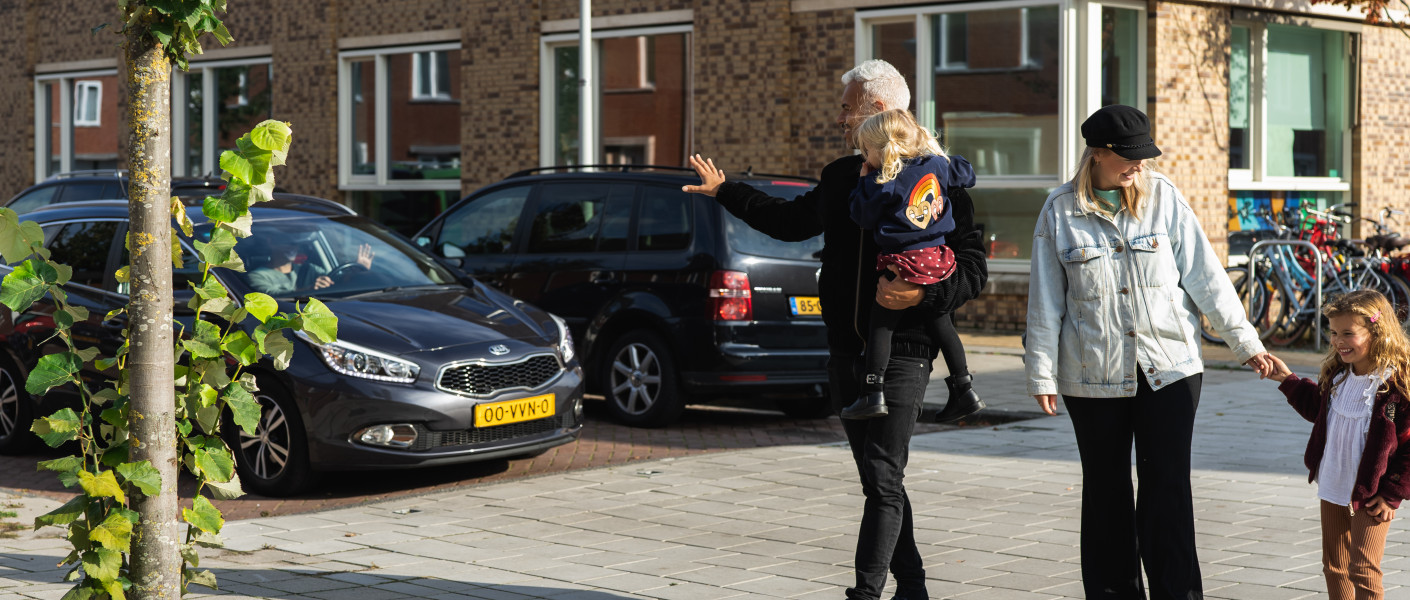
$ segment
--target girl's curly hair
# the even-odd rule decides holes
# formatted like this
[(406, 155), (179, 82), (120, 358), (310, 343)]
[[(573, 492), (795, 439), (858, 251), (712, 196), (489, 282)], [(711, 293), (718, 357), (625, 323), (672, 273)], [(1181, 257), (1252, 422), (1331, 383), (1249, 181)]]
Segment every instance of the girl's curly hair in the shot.
[[(1389, 366), (1394, 372), (1378, 391), (1383, 394), (1393, 388), (1404, 398), (1410, 399), (1410, 340), (1400, 322), (1397, 312), (1385, 296), (1374, 290), (1358, 290), (1338, 297), (1322, 309), (1323, 315), (1329, 318), (1344, 316), (1358, 316), (1359, 324), (1368, 329), (1371, 339), (1367, 352), (1376, 372)], [(1340, 374), (1351, 371), (1351, 365), (1341, 361), (1333, 345), (1322, 365), (1319, 380), (1320, 391), (1325, 395), (1331, 393), (1334, 381)]]

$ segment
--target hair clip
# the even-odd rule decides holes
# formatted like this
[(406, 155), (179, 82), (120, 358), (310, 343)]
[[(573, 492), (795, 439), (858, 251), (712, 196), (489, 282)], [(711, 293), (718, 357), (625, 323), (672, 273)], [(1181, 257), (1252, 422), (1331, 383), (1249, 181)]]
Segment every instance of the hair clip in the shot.
[(1369, 322), (1374, 324), (1379, 321), (1380, 315), (1380, 311), (1377, 311), (1368, 317)]

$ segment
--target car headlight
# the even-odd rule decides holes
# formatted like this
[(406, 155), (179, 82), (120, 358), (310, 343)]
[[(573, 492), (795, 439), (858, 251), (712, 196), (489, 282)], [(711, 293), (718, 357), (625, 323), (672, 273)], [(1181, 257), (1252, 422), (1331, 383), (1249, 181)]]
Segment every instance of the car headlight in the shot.
[(321, 343), (300, 331), (295, 331), (299, 337), (310, 344), (328, 367), (341, 374), (380, 381), (403, 383), (413, 383), (418, 378), (420, 367), (416, 364), (346, 342)]
[(575, 354), (573, 337), (567, 325), (565, 320), (555, 315), (550, 315), (558, 327), (559, 333), (558, 349), (562, 358), (562, 361), (566, 364), (572, 361)]

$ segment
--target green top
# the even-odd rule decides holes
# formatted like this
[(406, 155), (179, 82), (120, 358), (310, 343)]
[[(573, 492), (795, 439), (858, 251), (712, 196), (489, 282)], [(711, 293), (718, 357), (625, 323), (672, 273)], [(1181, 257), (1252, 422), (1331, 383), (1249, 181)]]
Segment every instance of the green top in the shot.
[(1095, 194), (1094, 200), (1098, 208), (1110, 215), (1115, 215), (1121, 205), (1121, 189), (1107, 190), (1092, 189)]

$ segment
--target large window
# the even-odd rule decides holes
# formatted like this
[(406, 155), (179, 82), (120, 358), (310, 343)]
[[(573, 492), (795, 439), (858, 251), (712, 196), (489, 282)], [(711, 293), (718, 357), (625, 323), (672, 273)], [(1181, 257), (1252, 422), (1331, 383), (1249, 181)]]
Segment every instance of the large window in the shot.
[(118, 82), (116, 70), (38, 75), (35, 80), (35, 180), (42, 180), (57, 173), (85, 170), (103, 170), (116, 169), (119, 163), (118, 147), (119, 125), (116, 90)]
[[(684, 166), (688, 144), (690, 26), (670, 26), (649, 29), (594, 31), (594, 57), (596, 65), (596, 137), (593, 141), (595, 162), (611, 164), (644, 164)], [(578, 164), (580, 155), (579, 48), (576, 34), (555, 34), (543, 37), (543, 81), (544, 98), (541, 133), (541, 163), (548, 165)]]
[(967, 157), (979, 176), (973, 195), (977, 218), (998, 269), (1025, 270), (1037, 214), (1048, 194), (1070, 177), (1083, 143), (1076, 132), (1082, 116), (1106, 104), (1123, 103), (1144, 108), (1144, 4), (1134, 3), (1082, 3), (1069, 19), (1056, 2), (1018, 1), (935, 5), (861, 12), (857, 61), (880, 57), (896, 66), (912, 86), (913, 108), (921, 122), (934, 129), (949, 152)]
[(1230, 186), (1235, 189), (1284, 189), (1342, 191), (1349, 190), (1347, 147), (1354, 115), (1354, 91), (1355, 36), (1342, 31), (1257, 22), (1236, 23), (1231, 33), (1229, 114)]
[(458, 42), (344, 51), (341, 55), (339, 77), (339, 188), (350, 191), (349, 205), (358, 212), (409, 235), (458, 198), (461, 178), (460, 116), (461, 54)]
[(172, 174), (194, 176), (220, 173), (219, 156), (222, 151), (235, 148), (235, 141), (259, 123), (273, 117), (272, 88), (272, 69), (268, 59), (191, 63), (188, 72), (174, 71), (172, 90)]

